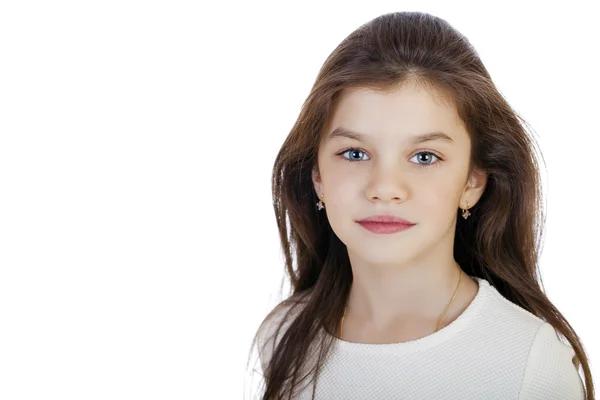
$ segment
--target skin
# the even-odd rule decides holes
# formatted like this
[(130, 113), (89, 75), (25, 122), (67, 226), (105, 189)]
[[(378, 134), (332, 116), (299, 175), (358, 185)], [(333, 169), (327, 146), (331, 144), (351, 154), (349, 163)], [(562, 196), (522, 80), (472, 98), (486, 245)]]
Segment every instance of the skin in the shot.
[[(476, 169), (468, 176), (471, 142), (453, 104), (447, 102), (436, 92), (408, 81), (394, 91), (383, 92), (360, 88), (343, 92), (318, 150), (318, 168), (313, 169), (312, 178), (316, 193), (325, 205), (328, 220), (334, 232), (347, 247), (353, 275), (347, 310), (343, 323), (343, 340), (362, 343), (396, 343), (418, 339), (434, 332), (457, 287), (461, 268), (452, 256), (458, 208), (473, 207), (481, 197), (487, 181), (487, 173)], [(374, 234), (355, 221), (381, 212), (388, 213), (417, 224), (411, 228), (394, 234)], [(440, 329), (454, 321), (469, 305), (479, 290), (477, 282), (464, 273), (457, 294), (447, 312)], [(442, 131), (452, 138), (452, 143), (436, 140), (414, 145), (409, 139), (433, 131)], [(339, 127), (361, 132), (365, 138), (359, 140), (342, 137), (327, 141), (327, 135)]]

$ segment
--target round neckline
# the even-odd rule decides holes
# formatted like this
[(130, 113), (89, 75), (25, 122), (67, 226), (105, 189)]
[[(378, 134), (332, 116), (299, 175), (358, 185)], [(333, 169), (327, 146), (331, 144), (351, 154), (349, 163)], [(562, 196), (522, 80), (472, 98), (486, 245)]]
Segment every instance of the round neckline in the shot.
[(382, 353), (387, 353), (391, 351), (404, 353), (421, 350), (435, 346), (452, 337), (465, 328), (465, 327), (478, 311), (483, 301), (485, 293), (489, 287), (489, 282), (483, 278), (471, 276), (478, 284), (478, 290), (471, 302), (463, 312), (453, 321), (439, 330), (421, 338), (416, 339), (404, 342), (392, 343), (366, 343), (352, 342), (341, 339), (326, 332), (326, 334), (333, 337), (334, 346), (338, 347), (341, 351), (362, 352), (371, 354)]

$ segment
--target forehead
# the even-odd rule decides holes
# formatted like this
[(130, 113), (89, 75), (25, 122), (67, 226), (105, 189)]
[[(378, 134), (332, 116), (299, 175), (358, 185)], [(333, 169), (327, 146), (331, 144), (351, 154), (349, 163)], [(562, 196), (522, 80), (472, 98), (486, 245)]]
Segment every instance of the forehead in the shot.
[(456, 141), (462, 133), (466, 134), (461, 120), (453, 103), (442, 96), (439, 91), (419, 85), (407, 83), (393, 90), (387, 91), (382, 91), (366, 88), (354, 88), (343, 91), (339, 99), (330, 123), (328, 133), (340, 127), (356, 131), (375, 134), (380, 131), (382, 135), (393, 132), (397, 135), (408, 136), (426, 132), (443, 131)]

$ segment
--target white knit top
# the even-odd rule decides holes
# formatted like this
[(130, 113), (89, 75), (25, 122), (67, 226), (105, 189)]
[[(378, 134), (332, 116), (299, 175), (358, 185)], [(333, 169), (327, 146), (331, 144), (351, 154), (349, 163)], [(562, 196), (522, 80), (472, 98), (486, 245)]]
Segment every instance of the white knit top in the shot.
[[(575, 354), (568, 342), (561, 340), (551, 325), (505, 298), (485, 279), (473, 277), (479, 284), (478, 292), (465, 311), (456, 319), (438, 331), (422, 338), (406, 342), (390, 344), (368, 344), (349, 342), (335, 338), (331, 356), (327, 360), (318, 378), (315, 399), (371, 400), (406, 399), (423, 399), (466, 400), (470, 399), (501, 400), (576, 400), (585, 399), (582, 380), (573, 361)], [(263, 372), (277, 342), (287, 325), (274, 337), (274, 326), (279, 321), (275, 313), (273, 320), (259, 334), (259, 355)], [(297, 398), (304, 400), (311, 399), (312, 383)]]

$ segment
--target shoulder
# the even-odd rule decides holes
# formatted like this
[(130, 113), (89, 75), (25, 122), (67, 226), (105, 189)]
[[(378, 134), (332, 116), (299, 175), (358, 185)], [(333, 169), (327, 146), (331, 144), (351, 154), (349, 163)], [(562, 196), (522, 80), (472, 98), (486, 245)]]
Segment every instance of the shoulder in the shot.
[(507, 342), (512, 344), (512, 355), (518, 354), (520, 359), (524, 362), (532, 342), (539, 329), (546, 322), (539, 317), (506, 298), (493, 286), (486, 280), (480, 279), (479, 308), (477, 324), (479, 331), (476, 333), (492, 343), (501, 344), (505, 347)]
[(490, 308), (485, 311), (492, 314), (495, 320), (500, 320), (503, 324), (507, 324), (515, 327), (519, 334), (523, 334), (525, 329), (530, 332), (531, 338), (536, 334), (540, 327), (546, 322), (536, 315), (508, 299), (503, 296), (498, 290), (487, 281), (483, 280), (483, 287), (487, 297), (487, 305)]
[(562, 342), (553, 326), (539, 317), (502, 296), (496, 289), (486, 281), (483, 283), (485, 300), (484, 312), (480, 313), (481, 330), (478, 337), (495, 348), (503, 350), (494, 353), (494, 360), (499, 366), (518, 370), (519, 400), (555, 400), (584, 399), (583, 385), (574, 362), (575, 352), (569, 345)]
[(528, 356), (521, 388), (519, 398), (525, 400), (536, 399), (555, 400), (580, 400), (584, 399), (584, 388), (577, 368), (575, 364), (575, 353), (572, 347), (562, 342), (559, 338), (555, 329), (551, 324), (544, 322), (539, 328), (532, 342)]

